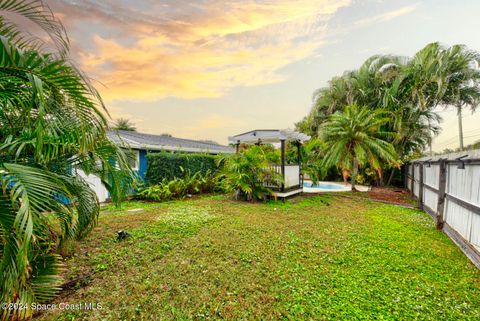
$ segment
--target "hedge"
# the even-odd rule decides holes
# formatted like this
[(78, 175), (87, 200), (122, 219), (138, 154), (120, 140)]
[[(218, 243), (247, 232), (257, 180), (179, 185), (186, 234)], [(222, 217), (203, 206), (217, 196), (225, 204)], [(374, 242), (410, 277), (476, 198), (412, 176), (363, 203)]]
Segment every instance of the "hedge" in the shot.
[(147, 153), (147, 162), (146, 181), (150, 184), (158, 184), (165, 178), (172, 180), (176, 177), (179, 178), (183, 178), (188, 171), (192, 175), (198, 172), (205, 174), (208, 170), (212, 171), (216, 171), (217, 167), (215, 161), (215, 156), (206, 154), (195, 154), (173, 153), (162, 152), (158, 153)]

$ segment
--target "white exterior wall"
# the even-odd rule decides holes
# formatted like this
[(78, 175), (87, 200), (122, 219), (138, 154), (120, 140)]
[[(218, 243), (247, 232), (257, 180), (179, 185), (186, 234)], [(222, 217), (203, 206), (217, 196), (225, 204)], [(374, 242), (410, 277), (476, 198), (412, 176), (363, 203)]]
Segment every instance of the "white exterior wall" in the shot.
[(86, 175), (82, 170), (78, 169), (77, 170), (77, 174), (85, 180), (91, 187), (95, 192), (99, 200), (99, 202), (104, 202), (109, 198), (109, 194), (107, 190), (104, 186), (101, 181), (97, 176), (93, 175)]

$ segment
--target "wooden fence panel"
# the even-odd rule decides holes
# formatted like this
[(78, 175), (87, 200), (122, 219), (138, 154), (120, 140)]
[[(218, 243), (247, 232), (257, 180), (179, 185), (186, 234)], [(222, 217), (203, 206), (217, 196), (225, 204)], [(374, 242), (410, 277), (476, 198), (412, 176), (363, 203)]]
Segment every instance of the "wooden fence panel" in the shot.
[(472, 213), (468, 210), (457, 204), (453, 201), (447, 198), (445, 203), (446, 208), (444, 213), (445, 221), (448, 224), (463, 237), (468, 241), (471, 227), (470, 223), (472, 218)]
[(470, 242), (480, 253), (480, 215), (478, 214), (474, 214), (473, 216), (472, 214), (471, 228), (472, 226), (471, 231)]
[(438, 196), (439, 195), (435, 192), (427, 188), (426, 187), (423, 191), (423, 204), (429, 208), (432, 212), (437, 212)]
[(438, 189), (439, 185), (439, 173), (440, 165), (438, 164), (430, 164), (430, 166), (426, 165), (424, 165), (424, 183), (428, 185), (437, 189)]
[(406, 165), (407, 167), (406, 187), (406, 188), (411, 191), (412, 191), (413, 182), (412, 177), (413, 169), (413, 165), (410, 163)]
[(407, 165), (406, 187), (418, 201), (418, 206), (426, 211), (437, 220), (437, 228), (442, 229), (460, 248), (472, 261), (480, 269), (480, 150), (473, 151), (474, 157), (470, 157), (465, 154), (443, 155), (434, 159), (421, 159), (413, 161)]
[(408, 170), (407, 183), (407, 187), (411, 192), (413, 189), (413, 183), (414, 185), (413, 176), (413, 166), (412, 164), (408, 164)]
[(480, 165), (465, 165), (465, 169), (459, 169), (458, 165), (450, 164), (447, 168), (448, 175), (447, 180), (448, 184), (447, 193), (451, 195), (461, 199), (467, 202), (480, 206)]
[(437, 212), (438, 196), (439, 182), (439, 178), (440, 164), (426, 164), (428, 165), (423, 164), (418, 166), (423, 166), (423, 181), (424, 185), (423, 192), (423, 204), (428, 207), (429, 210), (433, 212)]
[(418, 198), (419, 196), (419, 190), (420, 186), (419, 182), (420, 172), (420, 167), (417, 163), (413, 165), (414, 169), (414, 173), (413, 192), (414, 196)]

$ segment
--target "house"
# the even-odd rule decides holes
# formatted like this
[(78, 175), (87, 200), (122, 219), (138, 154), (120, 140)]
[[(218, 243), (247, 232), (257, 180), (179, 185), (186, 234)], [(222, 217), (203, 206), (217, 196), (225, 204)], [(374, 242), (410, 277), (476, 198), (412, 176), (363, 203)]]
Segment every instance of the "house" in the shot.
[(124, 146), (131, 149), (134, 153), (134, 162), (131, 164), (133, 169), (138, 172), (139, 177), (144, 178), (147, 168), (147, 153), (163, 151), (189, 153), (197, 153), (218, 154), (233, 153), (234, 149), (228, 146), (221, 145), (211, 142), (200, 141), (173, 137), (169, 135), (162, 135), (148, 134), (131, 131), (118, 130), (120, 131), (112, 131), (107, 134), (110, 140), (120, 146)]
[[(217, 154), (234, 153), (234, 149), (230, 147), (210, 142), (186, 139), (178, 138), (167, 135), (162, 135), (148, 134), (131, 131), (118, 130), (108, 132), (107, 135), (110, 140), (118, 145), (133, 150), (134, 156), (131, 165), (133, 170), (138, 173), (139, 178), (144, 178), (147, 170), (147, 153), (164, 151), (188, 153), (200, 153)], [(108, 192), (101, 182), (99, 178), (93, 175), (87, 175), (78, 169), (78, 174), (84, 178), (96, 192), (100, 202), (103, 202), (109, 198)]]

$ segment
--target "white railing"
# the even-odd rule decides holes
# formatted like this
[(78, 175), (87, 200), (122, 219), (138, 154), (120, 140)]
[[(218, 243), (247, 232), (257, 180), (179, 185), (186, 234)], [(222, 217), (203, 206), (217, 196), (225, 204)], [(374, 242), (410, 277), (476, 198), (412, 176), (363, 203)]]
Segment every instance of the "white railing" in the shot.
[[(300, 166), (298, 165), (285, 165), (285, 167), (284, 188), (287, 189), (293, 187), (298, 186), (301, 184), (300, 177)], [(273, 165), (272, 169), (279, 174), (281, 174), (281, 166), (279, 165)], [(279, 188), (281, 186), (273, 186), (270, 182), (266, 182), (268, 186), (274, 187), (278, 187)]]
[(300, 185), (300, 167), (297, 165), (285, 165), (285, 188), (288, 188)]

